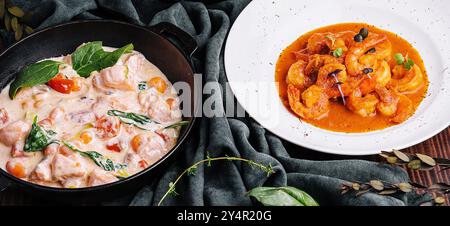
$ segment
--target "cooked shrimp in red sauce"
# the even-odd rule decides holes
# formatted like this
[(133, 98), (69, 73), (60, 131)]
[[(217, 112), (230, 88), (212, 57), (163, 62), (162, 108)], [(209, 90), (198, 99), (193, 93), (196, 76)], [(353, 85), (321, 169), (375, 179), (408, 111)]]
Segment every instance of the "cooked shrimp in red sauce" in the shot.
[(367, 24), (357, 23), (346, 23), (333, 25), (317, 29), (304, 35), (299, 38), (282, 52), (277, 62), (275, 79), (279, 86), (279, 94), (285, 106), (297, 117), (319, 128), (338, 132), (357, 133), (376, 131), (400, 124), (408, 120), (413, 115), (427, 93), (428, 87), (428, 79), (424, 64), (417, 50), (405, 40), (395, 34)]

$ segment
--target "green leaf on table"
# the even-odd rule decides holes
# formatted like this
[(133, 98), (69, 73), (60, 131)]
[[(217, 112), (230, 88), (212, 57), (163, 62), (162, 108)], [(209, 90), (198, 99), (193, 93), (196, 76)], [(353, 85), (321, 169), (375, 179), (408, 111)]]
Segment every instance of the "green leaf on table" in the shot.
[(28, 66), (23, 70), (20, 73), (12, 83), (10, 87), (9, 93), (10, 99), (14, 99), (17, 93), (20, 88), (29, 87), (34, 87), (32, 86), (43, 84), (47, 82), (51, 79), (56, 76), (59, 71), (59, 65), (63, 63), (51, 60), (46, 60), (36, 63), (32, 64)]
[(105, 157), (101, 154), (97, 152), (93, 151), (82, 151), (77, 148), (74, 146), (66, 142), (63, 142), (64, 145), (73, 151), (80, 153), (81, 155), (89, 158), (98, 166), (102, 168), (106, 171), (115, 171), (123, 169), (127, 167), (127, 165), (123, 164), (114, 163), (111, 159)]
[(93, 41), (95, 42), (90, 42), (78, 48), (72, 55), (72, 66), (75, 71), (81, 76), (86, 78), (89, 77), (92, 72), (101, 70), (112, 66), (116, 64), (119, 59), (123, 54), (131, 52), (134, 48), (133, 44), (129, 44), (112, 52), (107, 52), (103, 50), (101, 41)]
[(53, 143), (57, 143), (58, 141), (52, 138), (55, 134), (56, 136), (56, 132), (49, 130), (45, 130), (37, 124), (37, 117), (34, 117), (34, 119), (31, 130), (29, 134), (26, 139), (24, 149), (25, 152), (35, 152), (42, 151), (49, 145)]
[(303, 191), (293, 187), (259, 187), (251, 190), (248, 194), (251, 197), (253, 197), (265, 206), (319, 206), (319, 204), (309, 195)]

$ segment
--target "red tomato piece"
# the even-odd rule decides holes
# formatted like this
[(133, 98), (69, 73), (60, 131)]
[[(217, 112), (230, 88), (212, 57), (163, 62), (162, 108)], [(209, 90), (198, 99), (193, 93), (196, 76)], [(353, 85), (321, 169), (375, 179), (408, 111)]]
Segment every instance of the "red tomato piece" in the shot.
[(106, 148), (111, 151), (115, 152), (119, 152), (119, 153), (121, 152), (121, 148), (119, 144), (117, 143), (110, 145), (106, 145)]
[(49, 86), (56, 91), (65, 94), (69, 94), (72, 92), (75, 85), (74, 81), (70, 79), (65, 78), (60, 72), (59, 74), (49, 81), (47, 82), (48, 86)]

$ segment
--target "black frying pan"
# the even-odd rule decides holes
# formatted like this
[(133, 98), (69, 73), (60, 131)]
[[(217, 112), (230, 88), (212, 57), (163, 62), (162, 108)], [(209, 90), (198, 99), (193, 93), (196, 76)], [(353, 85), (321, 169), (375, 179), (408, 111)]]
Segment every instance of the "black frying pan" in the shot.
[[(179, 81), (188, 82), (193, 92), (194, 88), (194, 71), (191, 61), (191, 56), (197, 48), (197, 44), (191, 36), (170, 23), (163, 23), (147, 28), (122, 22), (107, 20), (89, 20), (72, 22), (44, 29), (29, 36), (4, 51), (0, 56), (0, 88), (3, 89), (25, 66), (45, 58), (69, 54), (73, 52), (80, 44), (92, 41), (103, 41), (104, 46), (120, 47), (132, 42), (136, 50), (140, 52), (163, 72), (172, 83)], [(191, 115), (183, 119), (190, 121), (189, 125), (182, 129), (178, 143), (167, 155), (145, 170), (126, 179), (113, 183), (100, 186), (76, 189), (64, 189), (41, 186), (18, 179), (1, 169), (0, 170), (0, 179), (7, 182), (7, 186), (16, 186), (26, 191), (63, 201), (78, 201), (89, 202), (124, 195), (137, 189), (155, 175), (170, 162), (169, 157), (173, 158), (173, 154), (178, 151), (193, 127), (195, 119), (195, 112), (199, 109), (191, 91)], [(168, 38), (178, 41), (176, 46)]]

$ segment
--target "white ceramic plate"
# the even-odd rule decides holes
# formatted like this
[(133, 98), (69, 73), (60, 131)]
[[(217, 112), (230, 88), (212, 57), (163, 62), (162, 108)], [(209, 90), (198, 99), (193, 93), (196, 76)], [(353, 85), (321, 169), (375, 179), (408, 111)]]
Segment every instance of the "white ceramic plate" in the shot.
[[(225, 68), (230, 85), (237, 99), (250, 116), (275, 134), (291, 142), (307, 148), (327, 153), (347, 155), (366, 155), (379, 153), (383, 150), (404, 149), (429, 139), (450, 125), (450, 10), (450, 0), (347, 0), (343, 1), (327, 0), (254, 0), (248, 5), (235, 22), (230, 32), (225, 49)], [(280, 100), (274, 80), (275, 65), (280, 53), (301, 35), (316, 28), (344, 22), (358, 22), (371, 24), (398, 34), (414, 45), (424, 59), (430, 82), (428, 94), (413, 117), (403, 124), (380, 131), (360, 134), (349, 134), (326, 131), (300, 121), (285, 109)]]

